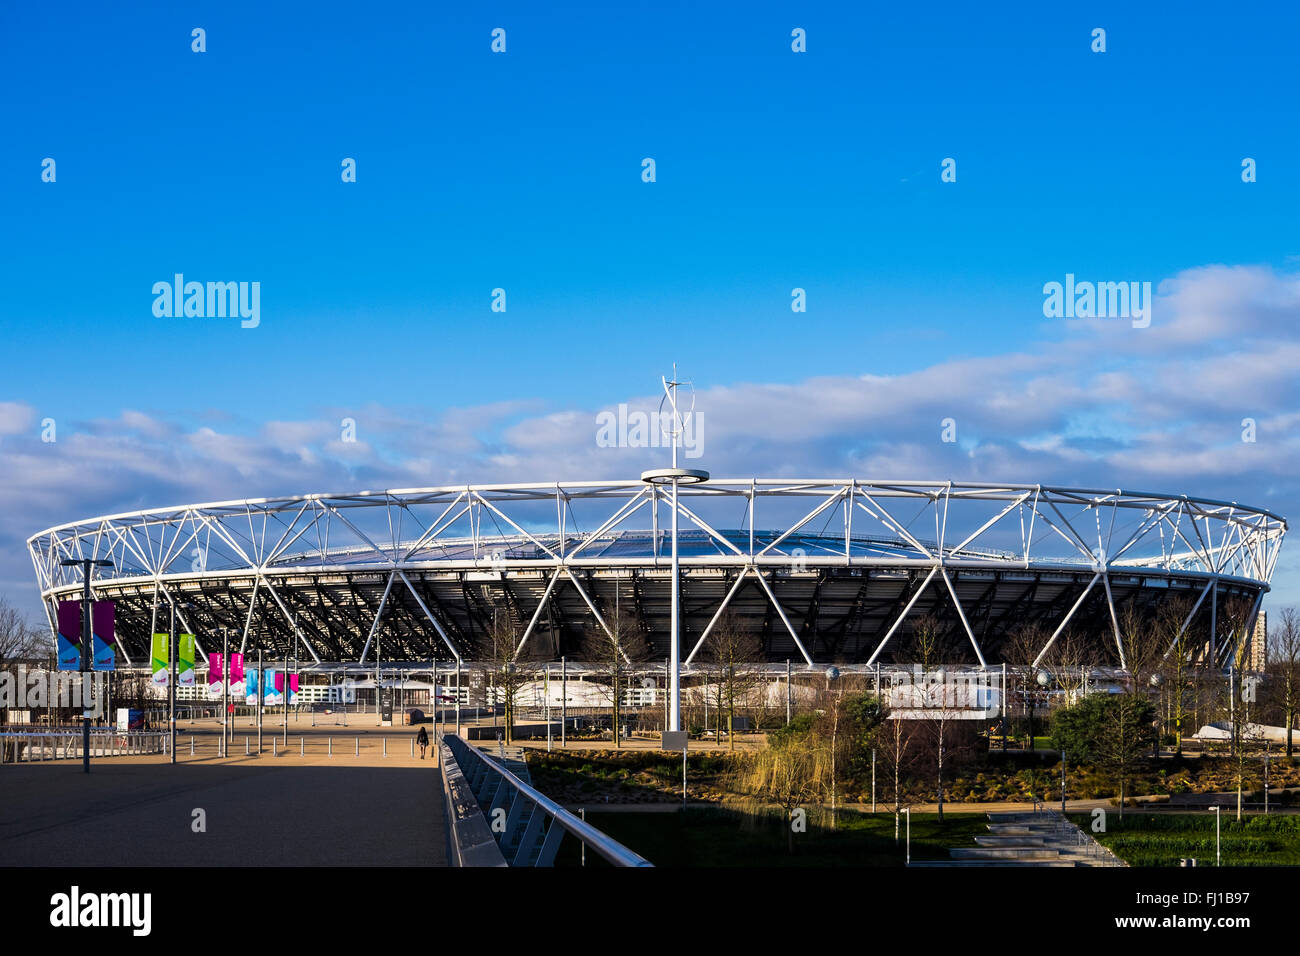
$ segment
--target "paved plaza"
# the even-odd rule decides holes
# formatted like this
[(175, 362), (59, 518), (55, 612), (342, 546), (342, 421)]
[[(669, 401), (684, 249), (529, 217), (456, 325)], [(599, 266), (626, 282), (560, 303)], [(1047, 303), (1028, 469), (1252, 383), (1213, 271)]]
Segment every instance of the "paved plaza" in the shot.
[[(374, 746), (360, 757), (332, 758), (318, 754), (247, 757), (218, 758), (211, 756), (189, 759), (178, 746), (179, 763), (173, 766), (165, 756), (107, 758), (93, 761), (91, 774), (85, 775), (78, 760), (0, 766), (0, 866), (224, 866), (231, 865), (354, 866), (446, 866), (446, 836), (440, 778), (434, 761), (407, 757), (403, 738), (399, 754), (385, 758)], [(196, 833), (192, 827), (196, 808), (206, 812), (206, 832)]]

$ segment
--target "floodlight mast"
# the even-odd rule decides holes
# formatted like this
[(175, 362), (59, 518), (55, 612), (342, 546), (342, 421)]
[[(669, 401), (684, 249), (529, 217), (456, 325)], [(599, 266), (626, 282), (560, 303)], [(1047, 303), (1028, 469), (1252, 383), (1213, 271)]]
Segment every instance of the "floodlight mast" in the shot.
[(678, 382), (675, 362), (672, 380), (661, 378), (665, 394), (660, 404), (659, 428), (663, 428), (663, 402), (667, 401), (671, 408), (671, 426), (663, 431), (671, 440), (671, 468), (645, 471), (641, 477), (643, 482), (670, 486), (671, 531), (670, 656), (668, 699), (668, 729), (673, 732), (681, 731), (681, 716), (680, 686), (681, 666), (680, 587), (678, 489), (679, 483), (700, 483), (708, 480), (710, 474), (704, 470), (678, 468), (677, 443), (684, 433), (687, 421), (694, 413), (694, 400), (684, 419), (677, 404), (677, 389), (684, 384), (693, 388), (690, 382)]

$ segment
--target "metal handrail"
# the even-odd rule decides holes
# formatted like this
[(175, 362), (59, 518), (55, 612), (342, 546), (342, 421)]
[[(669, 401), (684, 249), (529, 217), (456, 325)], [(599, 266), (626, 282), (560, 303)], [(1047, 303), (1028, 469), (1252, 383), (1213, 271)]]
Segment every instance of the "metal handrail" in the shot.
[(452, 750), (458, 761), (471, 754), (524, 799), (551, 818), (553, 826), (558, 824), (568, 833), (577, 838), (612, 865), (623, 867), (650, 867), (654, 865), (576, 816), (522, 780), (500, 763), (454, 734), (443, 734), (443, 740)]

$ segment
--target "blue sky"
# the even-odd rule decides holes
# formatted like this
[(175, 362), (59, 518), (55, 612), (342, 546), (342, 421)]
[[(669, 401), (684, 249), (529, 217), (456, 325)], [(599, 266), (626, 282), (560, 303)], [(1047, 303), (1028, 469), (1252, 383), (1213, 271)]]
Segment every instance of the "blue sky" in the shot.
[[(455, 480), (628, 474), (640, 463), (590, 447), (594, 412), (651, 394), (674, 360), (720, 412), (709, 455), (736, 474), (800, 468), (820, 474), (919, 468), (927, 476), (1121, 485), (1233, 498), (1294, 514), (1294, 375), (1299, 152), (1294, 44), (1300, 13), (1281, 3), (1228, 12), (1210, 5), (1040, 4), (869, 7), (855, 4), (656, 4), (276, 5), (253, 3), (8, 5), (0, 10), (0, 186), (6, 358), (0, 393), (0, 490), (6, 551), (48, 524), (110, 510), (199, 499)], [(1070, 273), (1100, 281), (1145, 280), (1163, 290), (1150, 331), (1044, 319), (1042, 285)], [(155, 318), (151, 285), (180, 271), (192, 280), (261, 282), (261, 326), (246, 331), (233, 319)], [(23, 555), (0, 569), (0, 592), (34, 591)], [(808, 409), (809, 420), (764, 428), (766, 400)], [(964, 414), (960, 447), (936, 443), (938, 417)], [(332, 444), (342, 416), (357, 418), (364, 449)], [(847, 410), (841, 384), (884, 379)], [(1259, 448), (1242, 449), (1239, 422), (1260, 419)], [(1300, 578), (1287, 560), (1278, 585), (1300, 600)], [(60, 423), (55, 446), (36, 440), (45, 416)], [(790, 313), (793, 287), (807, 289), (808, 313)], [(1258, 160), (1258, 182), (1241, 182), (1242, 157)], [(357, 159), (358, 182), (340, 182), (342, 158)], [(489, 51), (492, 28), (507, 30), (507, 53)], [(792, 28), (807, 30), (808, 53), (790, 51)], [(944, 157), (957, 159), (957, 182), (939, 182)], [(42, 158), (57, 160), (57, 182), (40, 181)], [(489, 311), (495, 287), (507, 290), (507, 313)], [(1107, 52), (1090, 52), (1093, 28), (1106, 29)], [(192, 28), (206, 29), (207, 52), (191, 52)], [(641, 182), (642, 158), (656, 160), (657, 182)]]

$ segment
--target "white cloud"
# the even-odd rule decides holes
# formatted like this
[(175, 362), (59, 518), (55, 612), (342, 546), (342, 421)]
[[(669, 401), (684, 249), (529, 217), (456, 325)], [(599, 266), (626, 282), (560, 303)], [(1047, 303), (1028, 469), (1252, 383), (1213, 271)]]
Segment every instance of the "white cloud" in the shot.
[[(1033, 482), (1121, 487), (1239, 500), (1287, 515), (1300, 499), (1295, 463), (1300, 453), (1300, 278), (1263, 267), (1211, 266), (1186, 272), (1161, 284), (1150, 329), (1134, 329), (1125, 322), (1063, 323), (1059, 333), (1011, 355), (952, 359), (906, 374), (823, 377), (795, 383), (739, 383), (700, 388), (696, 407), (704, 422), (704, 454), (697, 463), (721, 476), (900, 477)], [(624, 402), (645, 411), (657, 411), (660, 395), (650, 389), (638, 396), (613, 395), (598, 409), (550, 409), (542, 397), (435, 411), (372, 406), (323, 410), (319, 418), (248, 425), (205, 415), (201, 425), (133, 411), (85, 425), (60, 421), (59, 442), (44, 446), (33, 426), (37, 409), (19, 402), (0, 403), (0, 467), (1, 579), (21, 579), (25, 537), (49, 525), (105, 513), (186, 502), (298, 493), (462, 483), (628, 477), (667, 458), (667, 450), (602, 448), (596, 445), (596, 414)], [(956, 419), (959, 444), (941, 442), (941, 419)], [(1257, 442), (1241, 442), (1241, 419), (1257, 419)], [(341, 419), (356, 420), (357, 442), (341, 441)]]

